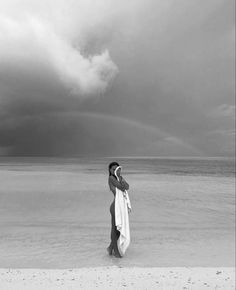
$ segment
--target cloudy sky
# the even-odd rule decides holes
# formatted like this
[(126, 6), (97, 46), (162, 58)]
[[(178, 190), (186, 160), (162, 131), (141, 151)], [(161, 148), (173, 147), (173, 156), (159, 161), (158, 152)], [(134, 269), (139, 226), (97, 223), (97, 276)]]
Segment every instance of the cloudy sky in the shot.
[(234, 10), (234, 0), (132, 0), (126, 1), (102, 0), (0, 0), (0, 155), (70, 156), (81, 155), (122, 156), (126, 155), (173, 156), (232, 156), (234, 148), (235, 89), (234, 82), (235, 41)]

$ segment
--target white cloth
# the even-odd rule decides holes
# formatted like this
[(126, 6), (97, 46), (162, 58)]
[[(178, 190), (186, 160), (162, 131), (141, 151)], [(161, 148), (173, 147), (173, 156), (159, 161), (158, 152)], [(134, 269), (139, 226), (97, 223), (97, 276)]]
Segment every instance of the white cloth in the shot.
[(128, 193), (127, 191), (123, 192), (117, 188), (116, 187), (115, 206), (115, 220), (116, 226), (118, 231), (120, 231), (120, 236), (117, 242), (118, 249), (122, 257), (124, 255), (130, 243), (130, 236), (129, 217), (128, 208), (131, 209), (131, 205)]

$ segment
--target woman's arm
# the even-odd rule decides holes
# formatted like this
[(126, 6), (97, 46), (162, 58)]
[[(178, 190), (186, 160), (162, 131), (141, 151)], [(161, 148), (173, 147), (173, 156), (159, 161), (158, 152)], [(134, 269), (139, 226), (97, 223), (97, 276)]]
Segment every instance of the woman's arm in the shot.
[(122, 185), (114, 176), (109, 176), (109, 182), (111, 182), (111, 184), (115, 187), (116, 187), (122, 191), (125, 191), (126, 189), (123, 183)]
[(129, 185), (126, 181), (121, 175), (120, 177), (121, 181), (120, 181), (123, 186), (124, 184), (125, 189), (128, 190), (129, 190)]

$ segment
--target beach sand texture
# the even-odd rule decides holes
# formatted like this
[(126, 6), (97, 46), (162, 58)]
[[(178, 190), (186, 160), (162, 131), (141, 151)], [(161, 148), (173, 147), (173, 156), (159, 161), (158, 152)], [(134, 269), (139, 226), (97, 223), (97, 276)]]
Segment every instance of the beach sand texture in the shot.
[(147, 290), (151, 289), (192, 290), (210, 289), (235, 290), (235, 273), (233, 268), (147, 268), (95, 267), (97, 268), (87, 268), (59, 270), (23, 269), (13, 269), (15, 270), (0, 269), (0, 286), (2, 290), (57, 290), (62, 290), (83, 289), (90, 290), (99, 289), (104, 290), (108, 289)]

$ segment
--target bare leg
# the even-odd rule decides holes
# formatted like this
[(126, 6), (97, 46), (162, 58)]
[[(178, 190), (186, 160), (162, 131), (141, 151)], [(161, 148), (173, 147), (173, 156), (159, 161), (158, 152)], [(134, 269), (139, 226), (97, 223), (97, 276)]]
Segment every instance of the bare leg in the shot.
[(112, 251), (114, 251), (114, 256), (117, 257), (121, 257), (121, 256), (118, 249), (117, 244), (118, 238), (119, 240), (120, 232), (116, 229), (115, 222), (115, 202), (113, 202), (110, 207), (111, 219), (111, 242), (109, 247), (108, 247), (110, 252), (108, 253), (111, 254), (112, 254)]

